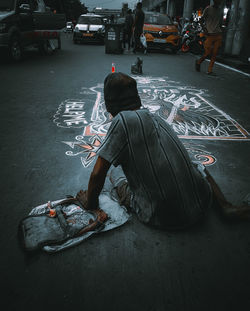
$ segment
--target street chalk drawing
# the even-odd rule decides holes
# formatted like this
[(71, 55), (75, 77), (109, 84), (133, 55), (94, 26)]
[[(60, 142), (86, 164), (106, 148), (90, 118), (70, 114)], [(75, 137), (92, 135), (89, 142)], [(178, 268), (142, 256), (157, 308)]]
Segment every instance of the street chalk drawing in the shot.
[[(203, 144), (194, 144), (194, 140), (200, 141), (213, 140), (250, 141), (250, 134), (237, 122), (228, 115), (206, 99), (208, 95), (206, 90), (196, 88), (189, 86), (184, 86), (177, 82), (169, 80), (167, 77), (151, 77), (133, 76), (137, 81), (138, 90), (142, 101), (142, 105), (150, 110), (151, 113), (156, 114), (169, 123), (182, 141), (190, 155), (191, 159), (200, 162), (206, 166), (212, 165), (216, 162), (216, 158), (209, 152)], [(62, 142), (72, 149), (65, 152), (67, 156), (80, 156), (81, 162), (84, 167), (88, 167), (93, 161), (96, 155), (97, 150), (103, 141), (110, 125), (111, 117), (105, 108), (103, 92), (103, 83), (89, 88), (82, 87), (80, 94), (81, 99), (75, 100), (69, 99), (61, 103), (54, 117), (54, 121), (58, 127), (69, 128), (82, 128), (82, 132), (72, 140)], [(93, 107), (91, 113), (87, 112), (89, 107)]]
[(88, 124), (87, 120), (85, 118), (85, 112), (84, 105), (86, 101), (81, 100), (71, 99), (72, 100), (67, 100), (60, 105), (57, 112), (54, 116), (54, 121), (57, 125), (57, 126), (66, 128), (70, 127), (81, 128)]

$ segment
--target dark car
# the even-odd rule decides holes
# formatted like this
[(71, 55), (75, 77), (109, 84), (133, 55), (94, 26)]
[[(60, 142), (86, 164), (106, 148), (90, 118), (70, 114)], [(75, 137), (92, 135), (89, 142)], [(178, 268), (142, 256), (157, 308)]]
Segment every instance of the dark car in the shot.
[(79, 18), (77, 23), (74, 29), (73, 36), (73, 42), (76, 44), (82, 42), (97, 42), (104, 43), (105, 28), (103, 18), (102, 16), (93, 14), (84, 14), (79, 17)]
[(47, 53), (52, 46), (54, 40), (58, 40), (58, 46), (60, 49), (60, 31), (65, 27), (66, 21), (64, 14), (55, 14), (46, 8), (45, 3), (41, 0), (37, 2), (29, 0), (0, 0), (0, 50), (4, 49), (8, 50), (10, 56), (13, 60), (17, 61), (21, 59), (25, 48), (31, 46), (37, 47), (41, 51)]

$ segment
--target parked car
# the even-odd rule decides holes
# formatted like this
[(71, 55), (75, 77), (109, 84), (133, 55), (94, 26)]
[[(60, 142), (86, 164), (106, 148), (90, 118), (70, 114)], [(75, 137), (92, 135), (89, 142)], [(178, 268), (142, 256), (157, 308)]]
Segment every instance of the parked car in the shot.
[(21, 59), (25, 48), (29, 46), (35, 46), (42, 52), (48, 53), (54, 49), (53, 40), (58, 40), (58, 48), (60, 48), (60, 30), (64, 28), (66, 24), (65, 14), (54, 14), (47, 8), (42, 0), (39, 1), (39, 5), (35, 6), (35, 2), (30, 0), (21, 0), (17, 1), (9, 0), (1, 0), (0, 5), (0, 49), (7, 49), (10, 57), (14, 60), (17, 61)]
[(145, 12), (144, 28), (143, 29), (146, 38), (147, 44), (147, 50), (156, 49), (164, 50), (167, 49), (171, 49), (174, 54), (178, 51), (180, 43), (180, 37), (177, 26), (176, 26), (168, 15), (163, 14), (155, 12)]
[(103, 18), (101, 15), (99, 15), (88, 13), (90, 14), (84, 14), (80, 16), (76, 25), (74, 29), (73, 36), (73, 42), (76, 44), (82, 42), (97, 42), (104, 43), (105, 29)]
[(74, 28), (74, 26), (73, 22), (67, 22), (66, 25), (65, 32), (73, 32)]

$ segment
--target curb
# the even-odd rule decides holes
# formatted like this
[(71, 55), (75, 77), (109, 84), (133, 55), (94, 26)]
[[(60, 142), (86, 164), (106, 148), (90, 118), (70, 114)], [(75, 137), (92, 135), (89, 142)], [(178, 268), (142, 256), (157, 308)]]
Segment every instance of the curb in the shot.
[(220, 63), (229, 66), (245, 73), (250, 74), (250, 62), (244, 62), (238, 59), (231, 58), (229, 59), (221, 57), (217, 57), (216, 60), (217, 63)]

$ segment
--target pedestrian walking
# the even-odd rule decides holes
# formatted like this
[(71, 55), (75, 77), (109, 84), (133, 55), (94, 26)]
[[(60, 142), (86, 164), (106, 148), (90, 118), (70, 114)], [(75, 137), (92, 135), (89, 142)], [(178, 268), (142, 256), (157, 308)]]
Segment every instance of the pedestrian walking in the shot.
[(138, 2), (136, 8), (134, 26), (134, 44), (135, 44), (133, 52), (136, 53), (136, 51), (140, 50), (141, 44), (140, 37), (143, 32), (143, 28), (144, 24), (145, 15), (142, 9), (142, 3), (140, 2)]
[(205, 9), (201, 18), (201, 23), (203, 23), (205, 28), (206, 39), (204, 43), (204, 50), (205, 50), (203, 55), (200, 59), (195, 62), (195, 68), (199, 73), (201, 64), (210, 54), (211, 56), (210, 62), (209, 64), (207, 73), (212, 75), (212, 70), (215, 62), (218, 51), (222, 43), (222, 29), (221, 31), (222, 16), (220, 8), (221, 0), (214, 0), (214, 4), (211, 6), (209, 6)]
[[(76, 196), (81, 205), (90, 210), (99, 210), (99, 196), (103, 188), (109, 168), (114, 165), (109, 175), (120, 204), (126, 206), (128, 210), (135, 212), (141, 222), (157, 227), (168, 229), (182, 229), (193, 225), (203, 218), (206, 211), (213, 202), (221, 208), (224, 214), (229, 217), (243, 219), (250, 219), (250, 209), (248, 205), (239, 207), (234, 206), (226, 200), (215, 181), (203, 166), (192, 163), (184, 146), (169, 124), (155, 114), (150, 113), (148, 109), (142, 107), (140, 98), (138, 93), (136, 80), (125, 74), (119, 72), (109, 74), (104, 81), (104, 97), (106, 109), (113, 117), (112, 121), (105, 140), (97, 152), (98, 156), (89, 180), (87, 191), (80, 190)], [(103, 211), (98, 211), (103, 222), (107, 217)]]
[(127, 12), (126, 18), (125, 18), (124, 35), (124, 48), (126, 48), (126, 42), (128, 45), (128, 50), (130, 50), (131, 46), (131, 40), (133, 32), (134, 19), (132, 15), (132, 11), (130, 8)]

